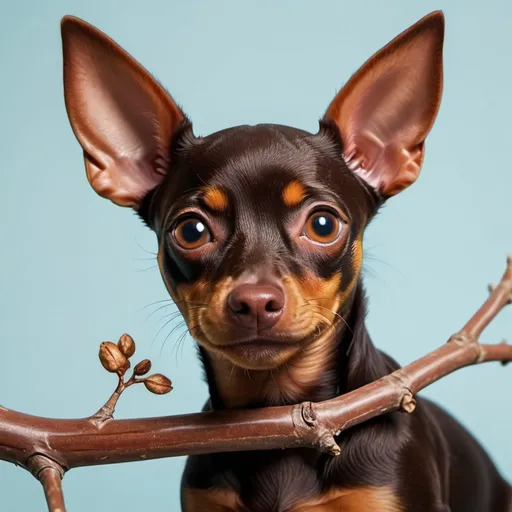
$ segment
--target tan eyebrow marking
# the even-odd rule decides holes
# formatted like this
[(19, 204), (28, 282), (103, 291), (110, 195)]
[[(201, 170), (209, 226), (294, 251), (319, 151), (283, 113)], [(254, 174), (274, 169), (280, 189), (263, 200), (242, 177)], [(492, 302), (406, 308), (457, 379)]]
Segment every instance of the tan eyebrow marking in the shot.
[(285, 186), (282, 192), (282, 198), (286, 206), (291, 207), (296, 206), (304, 199), (305, 195), (305, 189), (303, 185), (297, 180), (293, 180)]
[(226, 194), (218, 187), (206, 187), (204, 190), (204, 194), (203, 199), (207, 206), (216, 211), (221, 211), (225, 210), (228, 206), (228, 198)]

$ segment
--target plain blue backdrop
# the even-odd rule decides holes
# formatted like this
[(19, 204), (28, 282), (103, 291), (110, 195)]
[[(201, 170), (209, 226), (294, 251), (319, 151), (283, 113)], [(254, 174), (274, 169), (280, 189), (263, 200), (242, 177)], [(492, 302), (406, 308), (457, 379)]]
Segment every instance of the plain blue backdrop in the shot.
[[(364, 60), (404, 29), (431, 10), (442, 8), (446, 14), (445, 91), (439, 117), (428, 141), (426, 159), (420, 179), (412, 188), (390, 201), (366, 235), (365, 273), (370, 297), (369, 329), (377, 345), (405, 364), (442, 344), (452, 332), (457, 331), (486, 297), (488, 283), (500, 277), (512, 245), (511, 87), (512, 3), (508, 1), (321, 1), (253, 1), (147, 0), (143, 2), (95, 0), (2, 0), (0, 23), (0, 191), (3, 209), (0, 230), (0, 405), (44, 416), (79, 417), (93, 413), (111, 393), (115, 379), (103, 370), (97, 360), (98, 343), (129, 331), (138, 343), (138, 356), (152, 358), (156, 370), (171, 376), (176, 390), (162, 398), (134, 388), (120, 401), (117, 418), (193, 412), (200, 409), (207, 395), (191, 337), (178, 347), (179, 329), (163, 343), (173, 324), (158, 332), (170, 307), (147, 317), (157, 306), (143, 307), (167, 297), (152, 254), (157, 246), (154, 237), (129, 210), (118, 208), (95, 195), (86, 181), (81, 152), (68, 124), (63, 101), (59, 21), (65, 13), (82, 17), (112, 36), (160, 79), (193, 119), (196, 133), (204, 135), (231, 125), (274, 122), (316, 131), (317, 121), (335, 93)], [(70, 512), (125, 510), (179, 511), (178, 494), (183, 458), (71, 470), (63, 481)], [(491, 454), (502, 472), (512, 481), (512, 369), (490, 364), (463, 370), (430, 387), (424, 394), (444, 405), (475, 434)], [(0, 509), (5, 512), (46, 510), (40, 485), (24, 470), (0, 461)], [(503, 312), (482, 338), (492, 343), (512, 334), (511, 310)]]

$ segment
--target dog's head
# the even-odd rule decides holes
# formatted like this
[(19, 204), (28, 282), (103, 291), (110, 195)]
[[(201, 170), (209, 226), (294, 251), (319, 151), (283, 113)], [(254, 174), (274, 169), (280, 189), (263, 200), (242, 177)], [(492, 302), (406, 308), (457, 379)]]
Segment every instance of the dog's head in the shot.
[(280, 125), (239, 126), (199, 138), (193, 135), (190, 121), (157, 81), (110, 38), (79, 19), (67, 17), (62, 22), (66, 108), (74, 131), (84, 151), (87, 176), (95, 192), (119, 205), (133, 207), (159, 237), (158, 263), (167, 288), (183, 315), (193, 336), (204, 349), (227, 358), (242, 368), (260, 369), (277, 367), (313, 342), (318, 343), (341, 322), (361, 270), (363, 230), (384, 200), (412, 184), (419, 175), (424, 153), (424, 143), (439, 109), (442, 86), (443, 15), (437, 11), (419, 21), (373, 56), (357, 71), (329, 105), (316, 134)]

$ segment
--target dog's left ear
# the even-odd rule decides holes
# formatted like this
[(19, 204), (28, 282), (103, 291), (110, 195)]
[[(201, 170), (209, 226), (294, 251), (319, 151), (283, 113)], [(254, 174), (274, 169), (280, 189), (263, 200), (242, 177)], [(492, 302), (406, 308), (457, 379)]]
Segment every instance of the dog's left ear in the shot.
[(444, 17), (441, 11), (436, 11), (425, 17), (398, 36), (367, 61), (352, 77), (331, 103), (323, 119), (337, 126), (343, 143), (343, 155), (349, 167), (363, 179), (384, 198), (394, 195), (412, 184), (419, 175), (424, 155), (424, 142), (435, 120), (441, 101), (443, 76), (442, 67), (442, 51), (444, 35)]
[(185, 115), (163, 88), (140, 64), (110, 38), (91, 25), (75, 17), (65, 16), (61, 22), (64, 66), (64, 89), (67, 112), (74, 132), (84, 151), (87, 177), (95, 192), (119, 205), (138, 209), (142, 198), (163, 180), (168, 169), (173, 135), (185, 120)]

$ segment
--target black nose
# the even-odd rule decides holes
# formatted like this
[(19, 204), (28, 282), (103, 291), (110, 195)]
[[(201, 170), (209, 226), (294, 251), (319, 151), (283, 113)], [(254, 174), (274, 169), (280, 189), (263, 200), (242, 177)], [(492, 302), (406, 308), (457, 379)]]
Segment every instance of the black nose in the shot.
[(269, 329), (276, 324), (283, 312), (285, 299), (283, 291), (274, 286), (266, 285), (244, 284), (234, 289), (228, 296), (228, 308), (236, 322), (249, 329)]

